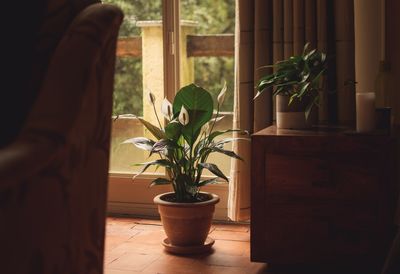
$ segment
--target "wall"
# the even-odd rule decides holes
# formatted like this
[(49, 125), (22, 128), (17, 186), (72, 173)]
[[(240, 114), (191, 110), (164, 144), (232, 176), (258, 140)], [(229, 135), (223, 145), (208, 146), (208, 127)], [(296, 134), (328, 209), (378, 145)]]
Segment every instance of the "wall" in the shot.
[[(400, 32), (399, 28), (400, 24), (400, 1), (396, 0), (386, 0), (386, 54), (388, 62), (389, 70), (387, 74), (387, 80), (385, 85), (389, 96), (390, 96), (390, 104), (389, 106), (393, 108), (392, 111), (394, 118), (394, 123), (398, 130), (400, 127), (400, 96), (399, 92), (400, 68)], [(400, 200), (399, 202), (397, 220), (397, 221), (400, 226)], [(398, 164), (397, 170), (398, 174), (398, 179), (400, 179), (400, 160), (398, 160)], [(398, 159), (400, 154), (400, 142), (398, 142)]]
[(388, 61), (389, 69), (387, 76), (387, 80), (385, 86), (387, 92), (390, 98), (389, 102), (389, 106), (393, 107), (394, 122), (396, 126), (400, 126), (400, 91), (399, 87), (400, 73), (400, 32), (399, 28), (400, 24), (400, 1), (396, 0), (386, 0), (386, 56)]

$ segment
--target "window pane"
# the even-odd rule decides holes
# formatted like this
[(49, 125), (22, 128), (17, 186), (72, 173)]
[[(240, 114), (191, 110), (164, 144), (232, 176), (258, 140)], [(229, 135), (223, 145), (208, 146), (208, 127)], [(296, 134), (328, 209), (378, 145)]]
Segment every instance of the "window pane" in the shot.
[[(203, 54), (208, 56), (198, 56), (199, 53), (192, 52), (189, 45), (187, 51), (182, 58), (183, 63), (185, 58), (194, 59), (194, 82), (210, 91), (215, 99), (221, 88), (223, 81), (227, 82), (229, 92), (222, 107), (222, 111), (232, 111), (233, 107), (234, 68), (234, 55), (233, 50), (229, 53), (211, 52), (207, 51), (207, 47), (215, 47), (215, 44), (221, 44), (222, 48), (229, 48), (233, 49), (233, 37), (235, 25), (235, 0), (181, 0), (181, 32), (193, 36), (192, 41), (198, 41), (203, 47)], [(191, 21), (194, 26), (189, 30), (185, 30), (185, 20)], [(195, 54), (195, 57), (187, 57), (192, 55)], [(230, 35), (230, 39), (227, 39), (227, 35)], [(190, 38), (188, 38), (190, 46)]]
[[(235, 0), (181, 0), (181, 53), (181, 86), (193, 82), (211, 92), (216, 106), (216, 98), (222, 87), (225, 80), (228, 88), (225, 101), (220, 110), (225, 118), (218, 123), (215, 130), (222, 130), (232, 128), (232, 121), (234, 77), (234, 40), (235, 16)], [(229, 176), (230, 168), (230, 158), (224, 155), (218, 154), (212, 154), (207, 162), (215, 163), (225, 174)], [(226, 134), (219, 139), (230, 137), (230, 134)], [(231, 149), (231, 145), (226, 145), (224, 149)]]
[[(117, 5), (123, 10), (125, 17), (120, 29), (115, 72), (113, 115), (120, 117), (113, 122), (110, 165), (110, 172), (119, 173), (140, 171), (141, 167), (132, 165), (148, 161), (148, 153), (135, 147), (131, 144), (120, 144), (130, 138), (144, 136), (150, 137), (149, 133), (145, 132), (144, 128), (137, 119), (125, 114), (132, 114), (154, 122), (152, 110), (147, 107), (143, 94), (147, 90), (151, 90), (159, 98), (163, 98), (163, 70), (162, 12), (162, 0), (104, 0), (103, 2)], [(148, 172), (155, 172), (150, 168)], [(162, 172), (161, 168), (158, 172)]]

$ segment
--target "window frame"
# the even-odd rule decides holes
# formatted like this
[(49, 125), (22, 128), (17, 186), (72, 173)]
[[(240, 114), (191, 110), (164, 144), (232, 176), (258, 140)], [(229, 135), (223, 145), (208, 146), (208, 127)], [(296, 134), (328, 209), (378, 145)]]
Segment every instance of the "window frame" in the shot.
[[(154, 205), (153, 200), (154, 196), (172, 190), (167, 186), (159, 186), (149, 189), (148, 185), (161, 174), (142, 174), (135, 178), (135, 183), (132, 182), (132, 173), (128, 172), (124, 173), (118, 172), (109, 172), (108, 210), (108, 214), (131, 215), (155, 218), (159, 216), (156, 205)], [(176, 92), (180, 87), (180, 4), (180, 0), (162, 0), (163, 51), (164, 77), (164, 96), (172, 102)], [(227, 213), (228, 183), (221, 182), (221, 184), (211, 185), (202, 187), (202, 191), (216, 193), (220, 198), (221, 202), (217, 204), (214, 219), (221, 220), (228, 220)], [(206, 178), (212, 176), (203, 176)]]

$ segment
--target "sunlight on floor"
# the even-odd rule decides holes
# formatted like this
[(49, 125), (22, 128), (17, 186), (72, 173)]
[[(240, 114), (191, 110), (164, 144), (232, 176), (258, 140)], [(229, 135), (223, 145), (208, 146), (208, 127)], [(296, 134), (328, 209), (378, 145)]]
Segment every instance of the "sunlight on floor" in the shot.
[(125, 218), (112, 218), (107, 218), (106, 237), (105, 266), (105, 274), (118, 274), (139, 273), (154, 274), (158, 273), (163, 274), (201, 274), (205, 273), (242, 274), (263, 273), (265, 268), (265, 264), (250, 262), (250, 234), (248, 225), (238, 225), (214, 224), (211, 229), (210, 235), (215, 241), (212, 253), (206, 255), (186, 256), (188, 257), (172, 255), (164, 252), (161, 242), (166, 237), (162, 228), (160, 221), (152, 220)]

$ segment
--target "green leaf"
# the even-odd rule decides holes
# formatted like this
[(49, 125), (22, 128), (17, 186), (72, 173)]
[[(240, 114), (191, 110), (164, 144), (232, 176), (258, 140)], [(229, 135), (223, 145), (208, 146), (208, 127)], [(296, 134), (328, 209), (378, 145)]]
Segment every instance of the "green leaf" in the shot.
[(210, 184), (215, 184), (222, 183), (218, 181), (218, 177), (217, 177), (215, 178), (214, 178), (206, 180), (200, 181), (198, 185), (199, 187), (204, 186)]
[(309, 82), (308, 82), (303, 85), (302, 86), (302, 87), (298, 95), (299, 98), (302, 98), (303, 94), (304, 95), (311, 83)]
[(218, 136), (222, 135), (226, 133), (233, 132), (243, 132), (243, 130), (237, 129), (227, 129), (229, 130), (219, 131), (214, 131), (209, 135), (208, 140), (211, 141), (213, 140)]
[(305, 112), (305, 116), (307, 120), (311, 112), (313, 106), (316, 105), (317, 105), (318, 99), (320, 97), (316, 96), (315, 96), (312, 102), (307, 105)]
[(317, 49), (314, 49), (312, 50), (304, 56), (304, 60), (307, 60), (313, 56), (311, 55), (314, 55), (317, 51)]
[(176, 95), (173, 104), (173, 111), (175, 116), (181, 111), (182, 104), (189, 113), (189, 123), (185, 126), (182, 127), (182, 133), (186, 141), (191, 145), (194, 143), (202, 126), (211, 119), (213, 111), (213, 101), (211, 96), (209, 92), (204, 89), (193, 84), (191, 84), (180, 89)]
[(165, 130), (165, 134), (168, 139), (174, 140), (178, 140), (181, 134), (182, 126), (180, 123), (175, 120), (173, 120), (166, 125)]
[(210, 172), (219, 177), (222, 178), (228, 182), (229, 182), (228, 178), (226, 177), (218, 167), (217, 165), (209, 163), (199, 163), (198, 165), (209, 170)]
[(159, 128), (156, 126), (155, 126), (149, 122), (139, 117), (136, 118), (152, 133), (152, 135), (155, 137), (159, 140), (160, 139), (164, 139), (166, 137), (164, 132)]
[(310, 72), (307, 72), (302, 75), (302, 79), (301, 79), (300, 83), (302, 83), (306, 82), (309, 78), (310, 76)]
[(122, 144), (125, 144), (130, 143), (143, 150), (150, 151), (151, 151), (153, 146), (155, 143), (154, 141), (144, 137), (135, 137), (137, 138), (132, 138), (124, 141)]
[(324, 63), (326, 60), (326, 54), (322, 52), (320, 54), (320, 59), (321, 63)]
[(226, 117), (224, 116), (219, 116), (215, 118), (215, 122), (217, 123)]
[(288, 105), (291, 105), (294, 100), (296, 100), (294, 99), (300, 96), (296, 93), (295, 93), (291, 95), (289, 99)]
[(149, 186), (150, 187), (157, 185), (162, 185), (171, 184), (171, 181), (167, 179), (163, 178), (158, 178), (154, 180), (153, 180)]
[(318, 81), (319, 83), (320, 78), (323, 74), (325, 72), (325, 68), (323, 69), (317, 74), (313, 80), (313, 82), (312, 80), (314, 86), (318, 86)]
[(299, 83), (296, 81), (288, 81), (290, 82), (286, 82), (279, 84), (275, 85), (275, 87), (280, 87), (283, 86), (281, 87), (286, 86), (293, 85)]
[(145, 172), (150, 166), (154, 165), (166, 167), (170, 168), (174, 165), (171, 162), (165, 159), (157, 159), (157, 160), (149, 162), (137, 164), (133, 165), (135, 166), (144, 165), (143, 169), (137, 174), (133, 177), (133, 180), (135, 180), (135, 178)]
[(303, 57), (305, 55), (310, 44), (311, 43), (307, 42), (304, 47), (303, 50), (303, 55), (302, 53)]
[[(200, 128), (195, 130), (195, 129), (193, 126), (192, 128), (189, 121), (189, 124), (185, 126), (182, 127), (181, 131), (184, 138), (187, 142), (189, 146), (192, 146), (196, 141), (201, 132), (201, 126)], [(190, 109), (189, 112), (188, 110), (190, 116), (192, 112)], [(198, 111), (197, 113), (199, 113)], [(191, 115), (190, 117), (192, 117)]]
[(254, 98), (253, 97), (254, 101), (256, 99), (261, 95), (264, 89), (262, 89), (262, 91), (258, 91)]
[(275, 74), (271, 74), (267, 75), (261, 78), (260, 79), (257, 86), (258, 88), (258, 90), (260, 90), (264, 89), (266, 85), (269, 85), (273, 83), (274, 82)]
[(290, 64), (297, 64), (301, 62), (302, 61), (302, 57), (300, 56), (292, 56), (289, 58)]
[(189, 186), (195, 186), (195, 184), (190, 176), (186, 174), (179, 174), (176, 178), (175, 180), (177, 184), (184, 187)]
[(250, 141), (252, 140), (249, 138), (240, 138), (234, 137), (236, 138), (226, 138), (215, 143), (215, 145), (219, 145), (217, 146), (221, 145), (235, 141), (239, 140)]
[(151, 150), (151, 153), (164, 152), (165, 149), (170, 150), (180, 148), (178, 144), (175, 142), (168, 139), (162, 139), (160, 140), (154, 144)]
[(217, 146), (216, 147), (212, 147), (211, 150), (214, 152), (222, 153), (223, 154), (233, 158), (238, 159), (243, 161), (243, 158), (242, 158), (235, 153), (235, 152), (228, 150), (226, 150)]

